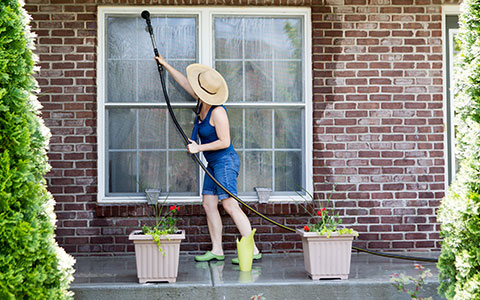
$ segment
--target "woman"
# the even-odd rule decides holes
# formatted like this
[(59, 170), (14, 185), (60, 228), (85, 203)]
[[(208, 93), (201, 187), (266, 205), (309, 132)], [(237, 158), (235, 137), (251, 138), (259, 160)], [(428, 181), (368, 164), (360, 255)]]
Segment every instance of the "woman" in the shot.
[[(233, 147), (230, 137), (229, 122), (226, 109), (223, 105), (228, 97), (228, 87), (223, 77), (215, 70), (207, 66), (199, 64), (189, 65), (186, 70), (187, 77), (167, 63), (163, 56), (159, 55), (155, 58), (187, 92), (195, 98), (200, 106), (200, 111), (196, 119), (195, 127), (187, 149), (192, 154), (202, 152), (208, 163), (207, 169), (221, 184), (234, 194), (237, 194), (237, 178), (240, 167), (240, 159)], [(237, 201), (231, 197), (217, 185), (213, 181), (206, 173), (202, 191), (203, 199), (202, 204), (206, 213), (209, 232), (212, 243), (212, 249), (204, 254), (195, 257), (196, 261), (224, 260), (224, 256), (222, 244), (222, 223), (218, 208), (218, 201), (220, 200), (225, 210), (233, 219), (242, 236), (248, 236), (251, 232), (251, 225), (246, 215), (239, 206)], [(255, 245), (254, 248), (254, 261), (262, 258), (261, 254)], [(201, 144), (196, 143), (197, 133), (201, 140)], [(238, 263), (238, 258), (233, 258), (232, 263)]]

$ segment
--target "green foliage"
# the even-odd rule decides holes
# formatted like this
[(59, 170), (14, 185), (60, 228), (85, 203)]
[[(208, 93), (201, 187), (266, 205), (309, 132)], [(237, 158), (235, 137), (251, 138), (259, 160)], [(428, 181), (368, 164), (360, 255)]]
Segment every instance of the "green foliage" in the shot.
[(460, 160), (460, 168), (456, 176), (440, 206), (438, 213), (438, 218), (441, 223), (441, 234), (443, 238), (441, 255), (438, 262), (440, 284), (439, 293), (444, 295), (448, 299), (480, 299), (480, 219), (479, 214), (480, 196), (480, 0), (466, 0), (462, 5), (461, 23), (459, 38), (461, 45), (461, 50), (457, 70), (455, 88), (455, 119), (457, 143), (457, 156)]
[(29, 17), (17, 0), (0, 1), (0, 299), (71, 299), (73, 294), (67, 290), (73, 278), (73, 258), (68, 255), (57, 244), (54, 238), (55, 221), (54, 200), (46, 188), (46, 182), (43, 177), (49, 169), (46, 153), (49, 136), (49, 132), (39, 116), (40, 105), (34, 94), (39, 89), (33, 76), (34, 72), (33, 38), (28, 27)]
[[(404, 274), (399, 274), (393, 273), (395, 274), (390, 275), (390, 281), (392, 284), (398, 291), (406, 293), (410, 296), (411, 299), (422, 300), (433, 300), (433, 297), (424, 298), (419, 296), (422, 288), (424, 287), (426, 278), (433, 277), (429, 269), (425, 270), (423, 266), (415, 263), (415, 268), (420, 271), (418, 277), (409, 276)], [(408, 289), (413, 284), (415, 289)]]
[[(156, 242), (161, 253), (163, 250), (161, 247), (161, 237), (164, 236), (165, 237), (169, 234), (175, 234), (178, 230), (176, 224), (178, 220), (174, 215), (180, 210), (180, 206), (171, 205), (167, 210), (164, 204), (168, 198), (168, 195), (163, 202), (162, 205), (158, 205), (158, 203), (152, 204), (153, 209), (155, 218), (155, 226), (142, 226), (142, 233), (152, 235), (153, 240)], [(149, 197), (148, 193), (146, 197)], [(165, 253), (162, 254), (165, 255)]]

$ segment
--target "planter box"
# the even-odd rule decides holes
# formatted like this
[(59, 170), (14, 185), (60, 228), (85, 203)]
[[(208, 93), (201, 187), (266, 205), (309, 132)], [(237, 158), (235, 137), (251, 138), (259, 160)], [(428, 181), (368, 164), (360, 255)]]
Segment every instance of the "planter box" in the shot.
[(178, 270), (180, 249), (180, 243), (185, 237), (185, 233), (183, 230), (176, 234), (171, 234), (161, 238), (161, 248), (163, 249), (163, 253), (161, 253), (156, 243), (150, 235), (144, 235), (141, 230), (135, 230), (129, 236), (129, 240), (133, 240), (135, 248), (137, 275), (140, 283), (153, 282), (158, 282), (167, 281), (171, 283), (175, 282), (178, 274)]
[(350, 272), (352, 242), (355, 235), (343, 234), (341, 235), (333, 234), (328, 238), (324, 235), (313, 232), (306, 232), (302, 230), (296, 230), (302, 237), (302, 241), (305, 267), (308, 274), (313, 280), (324, 279), (335, 279), (333, 278), (347, 279)]

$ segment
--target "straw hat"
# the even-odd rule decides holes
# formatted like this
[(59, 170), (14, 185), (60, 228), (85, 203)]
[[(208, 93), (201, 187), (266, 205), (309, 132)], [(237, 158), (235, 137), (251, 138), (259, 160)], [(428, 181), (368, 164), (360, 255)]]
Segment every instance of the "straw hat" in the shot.
[(194, 91), (199, 98), (204, 102), (211, 105), (220, 105), (226, 102), (228, 97), (228, 87), (225, 80), (220, 73), (213, 69), (205, 65), (199, 64), (190, 64), (186, 69), (187, 74), (187, 78)]

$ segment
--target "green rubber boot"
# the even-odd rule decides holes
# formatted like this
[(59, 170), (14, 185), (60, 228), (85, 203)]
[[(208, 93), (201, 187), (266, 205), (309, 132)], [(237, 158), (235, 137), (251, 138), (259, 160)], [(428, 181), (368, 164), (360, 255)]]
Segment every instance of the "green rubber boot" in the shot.
[(208, 250), (205, 254), (197, 256), (194, 257), (195, 261), (200, 262), (207, 262), (212, 260), (223, 261), (225, 257), (225, 256), (216, 255), (209, 251)]

